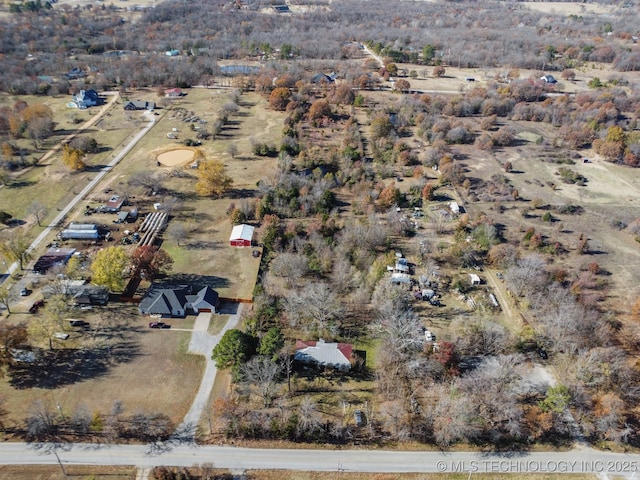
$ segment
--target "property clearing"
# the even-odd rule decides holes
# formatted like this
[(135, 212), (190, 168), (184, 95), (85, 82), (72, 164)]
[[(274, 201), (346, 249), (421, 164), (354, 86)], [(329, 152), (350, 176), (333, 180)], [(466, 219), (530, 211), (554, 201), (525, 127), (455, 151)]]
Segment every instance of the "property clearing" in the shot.
[(172, 167), (189, 164), (188, 163), (193, 161), (196, 155), (196, 151), (194, 149), (182, 148), (175, 148), (177, 149), (172, 149), (159, 154), (156, 157), (157, 162), (163, 166)]
[[(74, 318), (80, 318), (89, 324), (88, 329), (69, 329), (69, 340), (55, 340), (55, 350), (47, 354), (47, 360), (31, 365), (21, 365), (0, 381), (0, 396), (6, 399), (5, 405), (9, 413), (4, 424), (10, 427), (22, 425), (35, 401), (39, 400), (60, 410), (63, 415), (70, 416), (84, 406), (90, 412), (108, 414), (115, 401), (121, 401), (127, 416), (137, 411), (164, 413), (177, 425), (188, 410), (199, 385), (204, 367), (204, 358), (186, 353), (191, 332), (174, 330), (152, 330), (147, 327), (148, 318), (139, 316), (130, 305), (114, 305), (97, 310), (73, 312)], [(192, 327), (192, 317), (185, 319), (171, 319), (172, 327)], [(8, 321), (17, 322), (24, 319), (24, 315), (12, 315)]]

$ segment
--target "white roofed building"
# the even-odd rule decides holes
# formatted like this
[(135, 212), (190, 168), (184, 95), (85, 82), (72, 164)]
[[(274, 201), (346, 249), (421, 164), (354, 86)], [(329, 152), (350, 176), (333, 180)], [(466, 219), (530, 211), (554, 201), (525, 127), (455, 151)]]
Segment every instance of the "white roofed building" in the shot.
[(251, 247), (252, 241), (254, 231), (254, 227), (250, 225), (244, 224), (240, 224), (233, 227), (229, 240), (230, 246), (241, 247)]

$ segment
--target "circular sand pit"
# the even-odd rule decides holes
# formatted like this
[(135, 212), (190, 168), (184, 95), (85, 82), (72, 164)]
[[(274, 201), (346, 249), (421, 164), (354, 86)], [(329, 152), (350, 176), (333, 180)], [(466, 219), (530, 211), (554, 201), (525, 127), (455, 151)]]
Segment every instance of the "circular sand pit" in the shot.
[(173, 167), (176, 166), (183, 165), (194, 160), (196, 153), (194, 150), (181, 148), (159, 153), (156, 158), (157, 162), (163, 166)]

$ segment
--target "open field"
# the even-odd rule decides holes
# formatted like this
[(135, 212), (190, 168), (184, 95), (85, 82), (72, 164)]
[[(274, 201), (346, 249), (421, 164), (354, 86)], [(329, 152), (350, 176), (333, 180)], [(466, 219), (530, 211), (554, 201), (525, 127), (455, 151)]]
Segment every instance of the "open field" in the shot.
[(587, 4), (578, 2), (552, 2), (548, 1), (536, 2), (527, 1), (522, 3), (521, 5), (530, 9), (546, 13), (556, 13), (564, 15), (575, 15), (594, 14), (602, 16), (608, 15), (617, 7), (610, 5), (603, 5), (595, 3), (591, 3)]
[[(627, 304), (640, 293), (636, 286), (640, 280), (640, 272), (636, 267), (640, 262), (640, 253), (637, 248), (637, 243), (629, 233), (615, 231), (612, 225), (617, 220), (629, 222), (640, 216), (640, 178), (634, 170), (605, 161), (593, 152), (583, 152), (590, 162), (585, 163), (580, 159), (567, 166), (549, 162), (552, 152), (528, 142), (520, 148), (513, 148), (488, 155), (475, 151), (471, 160), (463, 162), (469, 171), (468, 177), (488, 180), (494, 175), (505, 175), (518, 191), (520, 195), (520, 201), (506, 203), (503, 215), (505, 224), (516, 226), (515, 230), (507, 230), (513, 235), (523, 234), (525, 225), (533, 225), (547, 236), (558, 241), (569, 250), (575, 250), (581, 234), (586, 235), (591, 243), (591, 254), (566, 259), (576, 267), (595, 260), (606, 271), (615, 272), (610, 281), (614, 298), (612, 304)], [(527, 215), (531, 218), (526, 221), (522, 218), (522, 208), (529, 207), (533, 199), (543, 199), (543, 205), (559, 206), (569, 204), (583, 206), (584, 212), (578, 215), (556, 214), (552, 222), (540, 221), (545, 209), (534, 209)], [(556, 172), (563, 166), (588, 178), (585, 186), (562, 183)], [(552, 134), (545, 125), (515, 124), (515, 128), (529, 129), (547, 138)], [(469, 202), (469, 211), (496, 214), (495, 205)], [(513, 162), (512, 173), (505, 173), (501, 165), (506, 161)], [(611, 242), (613, 234), (617, 241)]]
[[(497, 75), (504, 76), (509, 72), (509, 68), (460, 68), (454, 64), (445, 66), (446, 74), (441, 77), (433, 77), (433, 67), (399, 63), (397, 67), (407, 73), (414, 71), (419, 75), (415, 78), (402, 77), (410, 83), (412, 89), (433, 93), (442, 93), (455, 94), (470, 91), (476, 88), (486, 87), (488, 82), (494, 82)], [(558, 72), (545, 72), (538, 70), (518, 69), (520, 79), (532, 78), (537, 80), (543, 73), (552, 73), (559, 82), (553, 90), (557, 93), (575, 93), (589, 90), (588, 84), (594, 77), (598, 77), (604, 82), (614, 77), (633, 84), (639, 82), (640, 76), (638, 72), (620, 72), (612, 71), (608, 65), (591, 62), (585, 62), (574, 69), (576, 75), (574, 80), (570, 81), (563, 80)], [(465, 81), (468, 77), (474, 78), (473, 82)], [(391, 85), (387, 81), (384, 85)]]

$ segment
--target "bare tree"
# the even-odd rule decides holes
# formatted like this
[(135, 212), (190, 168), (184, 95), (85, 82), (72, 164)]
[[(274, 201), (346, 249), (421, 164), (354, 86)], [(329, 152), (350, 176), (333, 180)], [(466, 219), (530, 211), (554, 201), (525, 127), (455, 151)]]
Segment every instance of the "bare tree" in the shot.
[(439, 399), (435, 407), (430, 413), (430, 420), (433, 425), (433, 432), (434, 438), (437, 444), (443, 447), (447, 447), (456, 442), (462, 440), (471, 440), (477, 438), (481, 431), (480, 425), (475, 421), (474, 412), (466, 398), (458, 394), (456, 389), (450, 386), (442, 385), (444, 386), (434, 388), (434, 393)]
[(306, 395), (302, 400), (298, 408), (298, 418), (297, 431), (299, 436), (311, 435), (321, 428), (323, 420), (319, 410), (318, 405), (312, 397)]
[(279, 360), (286, 375), (288, 392), (290, 395), (291, 391), (291, 377), (293, 373), (294, 361), (294, 356), (289, 353), (290, 352), (281, 351), (279, 355)]
[(230, 101), (230, 102), (225, 103), (220, 109), (218, 113), (219, 117), (223, 119), (226, 123), (226, 119), (233, 114), (237, 113), (239, 109), (238, 105), (234, 102)]
[(176, 242), (177, 246), (181, 246), (181, 242), (187, 237), (188, 233), (187, 229), (184, 223), (176, 222), (171, 222), (168, 227), (165, 233), (167, 237)]
[(465, 394), (460, 396), (465, 399), (471, 411), (475, 413), (474, 417), (477, 428), (482, 430), (482, 434), (489, 437), (492, 442), (500, 441), (506, 437), (510, 439), (520, 437), (523, 412), (517, 401), (516, 389), (521, 378), (521, 374), (524, 358), (520, 355), (502, 355), (502, 356), (486, 358), (479, 367), (457, 381), (456, 384)]
[(50, 402), (39, 399), (33, 401), (30, 406), (28, 415), (25, 420), (26, 428), (27, 438), (38, 440), (44, 439), (57, 432), (59, 424), (59, 415)]
[(530, 292), (536, 291), (546, 280), (546, 274), (544, 270), (545, 262), (543, 258), (536, 254), (521, 258), (515, 265), (509, 268), (505, 273), (505, 282), (511, 290), (516, 296), (521, 296)]
[(342, 292), (347, 293), (354, 289), (357, 286), (358, 274), (357, 270), (352, 266), (348, 260), (344, 258), (340, 258), (333, 264), (333, 268), (331, 276), (332, 283), (336, 290)]
[(170, 216), (178, 210), (179, 210), (182, 204), (181, 200), (174, 196), (170, 196), (163, 199), (162, 205), (162, 209)]
[(404, 399), (399, 399), (383, 403), (380, 407), (379, 412), (379, 418), (382, 422), (386, 430), (394, 440), (405, 440), (409, 438), (409, 417), (404, 404), (406, 403)]
[(455, 342), (457, 348), (461, 354), (472, 356), (479, 355), (489, 355), (494, 356), (505, 352), (513, 339), (510, 336), (508, 331), (502, 326), (489, 320), (475, 318), (470, 320), (466, 319), (457, 321), (452, 324), (452, 329), (456, 332), (457, 338)]
[(66, 275), (67, 268), (63, 265), (55, 265), (47, 271), (47, 290), (53, 295), (59, 295), (66, 296), (70, 294), (70, 288), (73, 283), (73, 279)]
[(75, 434), (84, 435), (89, 433), (93, 416), (87, 405), (83, 404), (79, 404), (75, 409), (71, 415), (69, 419), (69, 426), (71, 427)]
[(53, 338), (55, 334), (63, 330), (63, 320), (68, 312), (68, 306), (66, 302), (66, 298), (61, 294), (50, 297), (44, 309), (43, 314), (36, 315), (29, 325), (29, 330), (32, 335), (48, 341), (49, 350), (53, 350)]
[(265, 408), (270, 406), (273, 399), (276, 381), (281, 369), (280, 365), (269, 358), (265, 356), (256, 356), (240, 367), (240, 372), (242, 376), (242, 382), (249, 387), (255, 387), (258, 395), (262, 400)]
[(27, 128), (27, 132), (29, 136), (32, 139), (35, 150), (39, 148), (39, 142), (49, 137), (53, 133), (54, 129), (54, 122), (50, 118), (44, 117), (35, 117), (29, 121)]
[(38, 226), (41, 226), (41, 222), (47, 214), (48, 210), (46, 206), (37, 200), (34, 200), (30, 205), (27, 210), (28, 215), (32, 216), (36, 222)]
[(301, 326), (307, 330), (311, 330), (315, 329), (319, 331), (326, 330), (334, 331), (338, 326), (336, 321), (339, 319), (343, 311), (342, 305), (336, 293), (333, 292), (325, 282), (315, 282), (304, 286), (300, 291), (293, 292), (288, 296), (284, 298), (284, 305), (288, 315), (289, 321), (293, 324), (302, 324)]
[(273, 259), (270, 266), (270, 272), (276, 276), (281, 277), (285, 280), (287, 289), (291, 289), (299, 284), (300, 279), (306, 275), (308, 271), (308, 260), (306, 256), (300, 253), (295, 253), (283, 252)]
[(157, 193), (162, 192), (164, 188), (163, 179), (163, 175), (146, 170), (142, 170), (133, 174), (129, 179), (128, 184), (132, 186), (136, 186), (141, 187), (148, 191)]
[(418, 315), (410, 309), (396, 309), (391, 311), (381, 312), (375, 324), (375, 326), (382, 337), (384, 348), (396, 355), (398, 359), (407, 359), (414, 353), (420, 350), (423, 346), (422, 324)]

